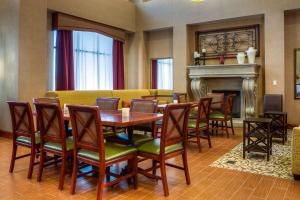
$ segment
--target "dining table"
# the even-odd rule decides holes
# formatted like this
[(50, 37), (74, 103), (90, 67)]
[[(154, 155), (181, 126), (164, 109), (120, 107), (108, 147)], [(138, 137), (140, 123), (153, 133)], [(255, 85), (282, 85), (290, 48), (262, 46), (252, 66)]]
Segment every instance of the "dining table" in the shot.
[[(133, 112), (129, 112), (129, 116), (126, 116), (122, 115), (122, 111), (118, 110), (114, 111), (110, 110), (111, 111), (105, 110), (101, 110), (100, 113), (100, 118), (103, 126), (127, 128), (128, 138), (130, 144), (133, 144), (132, 138), (133, 132), (133, 126), (143, 124), (145, 124), (157, 121), (162, 119), (163, 118), (163, 114), (157, 113), (153, 113)], [(70, 120), (70, 116), (69, 113), (64, 113), (64, 119), (66, 122)]]

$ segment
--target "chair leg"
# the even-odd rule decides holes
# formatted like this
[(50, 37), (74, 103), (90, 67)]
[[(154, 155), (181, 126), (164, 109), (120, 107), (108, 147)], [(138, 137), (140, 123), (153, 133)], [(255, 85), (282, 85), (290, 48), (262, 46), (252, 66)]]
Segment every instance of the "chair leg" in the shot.
[(37, 180), (39, 183), (41, 180), (43, 171), (45, 159), (46, 154), (43, 149), (42, 149), (40, 153), (40, 161), (38, 173)]
[(156, 173), (157, 169), (156, 171), (157, 161), (156, 160), (152, 160), (152, 168), (153, 166), (152, 174), (155, 175), (156, 175)]
[(200, 131), (197, 131), (196, 134), (197, 141), (199, 152), (203, 151), (202, 150), (201, 148), (200, 137)]
[(109, 172), (110, 174), (110, 166), (107, 166), (105, 172), (106, 170), (106, 181), (109, 182), (111, 177), (110, 178)]
[(11, 160), (9, 172), (12, 173), (13, 172), (16, 158), (17, 149), (17, 145), (15, 144), (13, 144), (13, 146)]
[(163, 185), (164, 193), (164, 194), (166, 197), (169, 196), (168, 184), (167, 182), (166, 169), (165, 160), (161, 160), (160, 162), (161, 176)]
[(188, 169), (187, 154), (185, 150), (182, 155), (184, 169), (186, 180), (186, 184), (189, 185), (190, 185), (191, 181), (190, 180), (189, 169)]
[(134, 157), (132, 161), (133, 163), (133, 169), (132, 169), (134, 173), (133, 181), (134, 187), (134, 189), (137, 189), (138, 185), (138, 169), (137, 165), (138, 165), (137, 157), (135, 157), (135, 159)]
[(71, 194), (75, 194), (76, 186), (77, 179), (78, 169), (78, 162), (76, 157), (74, 157), (73, 164), (72, 176), (71, 181), (71, 187), (70, 192)]
[(235, 135), (233, 124), (233, 121), (231, 117), (230, 121), (231, 125), (232, 134)]
[(67, 157), (63, 155), (62, 158), (61, 173), (60, 171), (59, 185), (58, 189), (61, 190), (63, 190), (64, 182), (66, 171), (66, 169)]
[[(227, 121), (223, 121), (225, 122), (225, 129), (227, 137), (228, 139), (229, 137), (228, 126)], [(222, 123), (223, 125), (223, 122)]]
[(34, 167), (34, 163), (36, 155), (35, 155), (36, 153), (34, 147), (31, 148), (30, 162), (29, 167), (28, 174), (27, 178), (30, 179), (32, 178), (33, 169)]
[(105, 169), (100, 169), (99, 174), (98, 187), (97, 196), (97, 200), (102, 200), (103, 193), (104, 187), (104, 181)]
[(209, 146), (209, 148), (212, 148), (211, 140), (210, 135), (208, 130), (205, 131), (205, 132), (207, 135), (208, 142)]

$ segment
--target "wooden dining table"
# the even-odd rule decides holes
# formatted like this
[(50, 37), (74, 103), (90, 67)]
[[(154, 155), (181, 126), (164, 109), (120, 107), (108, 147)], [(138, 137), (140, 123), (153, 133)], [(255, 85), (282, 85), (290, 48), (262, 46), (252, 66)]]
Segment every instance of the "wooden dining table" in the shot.
[[(118, 127), (120, 127), (127, 128), (129, 143), (131, 143), (132, 144), (133, 126), (143, 124), (145, 124), (157, 121), (162, 119), (164, 115), (157, 113), (151, 113), (133, 112), (129, 112), (129, 116), (122, 116), (122, 111), (110, 111), (102, 110), (100, 111), (100, 115), (101, 121), (103, 126)], [(64, 120), (69, 122), (70, 118), (70, 117), (68, 113), (64, 113)]]

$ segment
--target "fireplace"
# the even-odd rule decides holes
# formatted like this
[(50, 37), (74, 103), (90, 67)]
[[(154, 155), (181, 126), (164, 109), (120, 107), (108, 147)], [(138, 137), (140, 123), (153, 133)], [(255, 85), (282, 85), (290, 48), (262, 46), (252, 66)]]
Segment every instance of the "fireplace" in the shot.
[(191, 81), (191, 90), (193, 94), (195, 100), (199, 100), (202, 97), (206, 96), (207, 93), (214, 92), (218, 92), (225, 93), (225, 95), (232, 94), (236, 94), (234, 101), (234, 118), (238, 119), (239, 123), (243, 119), (247, 117), (254, 117), (258, 115), (258, 99), (262, 97), (262, 92), (259, 91), (262, 87), (258, 84), (262, 81), (258, 81), (259, 73), (259, 66), (255, 64), (243, 64), (241, 65), (234, 64), (230, 65), (216, 65), (194, 66), (189, 66), (189, 77)]
[(236, 90), (212, 90), (213, 93), (224, 93), (224, 99), (225, 101), (228, 95), (233, 94), (235, 95), (233, 103), (233, 108), (232, 117), (235, 118), (241, 118), (241, 92)]

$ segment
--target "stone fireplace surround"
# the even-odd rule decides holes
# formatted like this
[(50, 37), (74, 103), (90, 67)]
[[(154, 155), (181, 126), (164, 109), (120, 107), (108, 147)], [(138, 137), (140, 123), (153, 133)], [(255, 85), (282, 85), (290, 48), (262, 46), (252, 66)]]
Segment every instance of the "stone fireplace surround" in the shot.
[(258, 112), (258, 98), (261, 98), (257, 89), (261, 87), (258, 80), (260, 70), (259, 69), (260, 67), (256, 64), (231, 64), (229, 65), (216, 65), (194, 66), (189, 66), (189, 78), (191, 82), (191, 90), (193, 94), (195, 100), (198, 100), (209, 92), (216, 90), (227, 90), (240, 91), (241, 95), (241, 118), (235, 120), (240, 122), (246, 117), (252, 117), (257, 116)]

